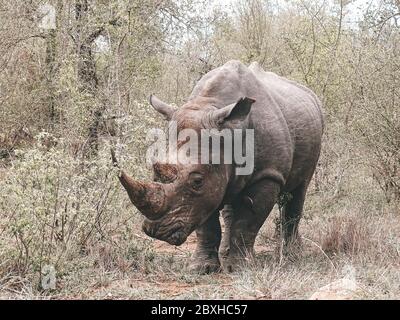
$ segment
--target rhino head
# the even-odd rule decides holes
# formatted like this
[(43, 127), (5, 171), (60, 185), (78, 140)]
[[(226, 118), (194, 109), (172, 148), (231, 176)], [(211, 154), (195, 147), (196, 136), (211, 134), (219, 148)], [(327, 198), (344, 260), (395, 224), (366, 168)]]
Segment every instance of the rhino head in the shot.
[[(122, 171), (119, 178), (121, 183), (127, 192), (131, 201), (145, 217), (142, 228), (148, 236), (165, 241), (173, 245), (181, 245), (194, 230), (200, 226), (217, 210), (221, 209), (228, 184), (232, 176), (232, 164), (188, 164), (157, 162), (153, 163), (154, 176), (154, 182), (144, 182), (135, 180)], [(243, 98), (235, 103), (218, 108), (208, 99), (195, 99), (176, 109), (151, 95), (150, 104), (168, 120), (176, 121), (178, 131), (188, 128), (198, 130), (205, 128), (229, 128), (231, 124), (245, 123), (252, 104), (255, 100), (248, 98)]]

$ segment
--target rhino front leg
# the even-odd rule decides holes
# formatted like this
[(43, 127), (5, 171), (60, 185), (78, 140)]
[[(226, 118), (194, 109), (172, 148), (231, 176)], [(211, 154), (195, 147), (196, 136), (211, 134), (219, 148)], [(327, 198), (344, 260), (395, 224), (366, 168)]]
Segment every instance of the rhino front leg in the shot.
[(252, 258), (254, 254), (254, 243), (259, 230), (268, 216), (276, 202), (280, 191), (280, 185), (273, 181), (269, 180), (262, 180), (243, 192), (239, 198), (232, 205), (232, 207), (225, 207), (222, 213), (224, 220), (225, 228), (219, 255), (224, 270), (231, 272), (240, 264)]
[(190, 269), (195, 272), (204, 274), (207, 273), (218, 272), (221, 268), (218, 253), (219, 248), (221, 240), (221, 228), (219, 220), (219, 212), (216, 212), (210, 216), (210, 217), (203, 225), (196, 229), (197, 241), (197, 247), (190, 264)]

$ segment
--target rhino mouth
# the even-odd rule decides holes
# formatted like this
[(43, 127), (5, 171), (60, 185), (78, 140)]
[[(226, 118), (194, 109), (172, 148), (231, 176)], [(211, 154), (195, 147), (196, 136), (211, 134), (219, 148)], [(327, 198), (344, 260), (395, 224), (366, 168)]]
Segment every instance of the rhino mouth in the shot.
[(180, 221), (167, 224), (163, 224), (159, 221), (152, 221), (148, 219), (145, 219), (142, 228), (145, 234), (153, 238), (164, 241), (172, 245), (179, 246), (185, 242), (189, 234), (186, 230), (184, 223)]

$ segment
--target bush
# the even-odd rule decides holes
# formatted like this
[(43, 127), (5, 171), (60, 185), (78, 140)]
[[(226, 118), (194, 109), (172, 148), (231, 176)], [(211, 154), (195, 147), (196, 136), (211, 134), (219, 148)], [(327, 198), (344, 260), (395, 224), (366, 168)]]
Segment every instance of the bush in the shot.
[(7, 264), (1, 268), (1, 272), (23, 275), (33, 271), (40, 271), (44, 264), (53, 265), (57, 268), (77, 256), (84, 254), (89, 246), (99, 241), (110, 240), (117, 229), (124, 237), (124, 220), (130, 220), (129, 211), (124, 209), (124, 201), (116, 202), (118, 191), (117, 180), (109, 159), (109, 155), (104, 153), (96, 159), (91, 160), (75, 158), (70, 155), (63, 149), (66, 145), (64, 140), (58, 140), (57, 147), (48, 150), (39, 143), (36, 149), (19, 150), (5, 179), (0, 182), (0, 186), (3, 195), (0, 202), (1, 235), (0, 240), (0, 259)]

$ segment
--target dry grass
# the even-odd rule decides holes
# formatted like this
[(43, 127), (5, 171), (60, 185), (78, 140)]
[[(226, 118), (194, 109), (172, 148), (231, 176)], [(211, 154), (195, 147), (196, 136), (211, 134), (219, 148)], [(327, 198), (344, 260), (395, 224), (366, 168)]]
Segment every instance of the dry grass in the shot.
[[(38, 290), (36, 284), (28, 279), (13, 277), (2, 280), (1, 298), (38, 299), (202, 299), (307, 299), (319, 288), (352, 272), (360, 289), (353, 298), (384, 299), (398, 299), (400, 295), (400, 252), (399, 225), (394, 223), (396, 216), (389, 213), (356, 224), (363, 219), (359, 216), (332, 219), (321, 217), (304, 221), (302, 225), (303, 238), (313, 241), (303, 241), (303, 253), (296, 261), (280, 260), (274, 249), (275, 244), (267, 235), (275, 228), (271, 218), (263, 228), (262, 235), (258, 240), (256, 260), (232, 274), (198, 275), (188, 273), (187, 263), (194, 246), (194, 236), (181, 248), (175, 248), (157, 241), (133, 238), (130, 247), (124, 248), (109, 244), (98, 245), (79, 258), (74, 260), (72, 265), (58, 276), (57, 289), (49, 292)], [(324, 229), (328, 232), (318, 232)]]
[(366, 251), (371, 245), (368, 236), (365, 220), (355, 221), (355, 218), (347, 218), (335, 217), (328, 227), (327, 234), (322, 236), (321, 247), (323, 251), (329, 255), (336, 255), (340, 253), (346, 253), (344, 254), (354, 255), (362, 251)]

